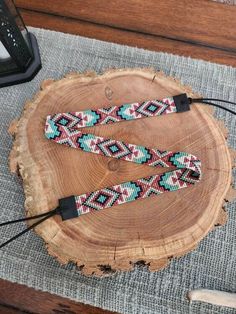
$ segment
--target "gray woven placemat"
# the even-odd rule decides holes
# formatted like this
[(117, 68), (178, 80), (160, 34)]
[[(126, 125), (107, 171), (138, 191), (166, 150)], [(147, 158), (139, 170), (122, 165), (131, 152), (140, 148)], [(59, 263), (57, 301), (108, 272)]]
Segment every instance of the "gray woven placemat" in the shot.
[[(47, 254), (43, 241), (32, 232), (22, 237), (7, 247), (0, 250), (0, 278), (5, 279), (86, 303), (122, 313), (161, 314), (169, 313), (173, 314), (196, 313), (235, 313), (232, 309), (219, 307), (201, 303), (189, 304), (186, 298), (187, 291), (194, 288), (201, 288), (217, 289), (225, 291), (236, 291), (236, 218), (235, 201), (228, 205), (229, 218), (227, 224), (211, 232), (200, 244), (196, 250), (179, 259), (174, 259), (166, 269), (155, 273), (149, 273), (146, 268), (138, 267), (130, 272), (117, 274), (110, 278), (89, 278), (80, 274), (72, 264), (63, 267), (55, 260)], [(20, 181), (8, 171), (8, 156), (12, 143), (11, 137), (7, 133), (8, 126), (11, 121), (20, 115), (24, 102), (31, 97), (37, 91), (42, 80), (50, 77), (59, 78), (69, 71), (84, 71), (90, 69), (100, 72), (110, 67), (153, 67), (157, 70), (163, 70), (166, 74), (180, 78), (182, 82), (192, 86), (194, 90), (210, 97), (212, 96), (236, 101), (236, 69), (189, 58), (181, 57), (163, 53), (157, 53), (60, 33), (37, 29), (30, 29), (36, 34), (40, 46), (43, 65), (43, 69), (32, 82), (12, 87), (0, 89), (0, 104), (1, 108), (0, 123), (0, 196), (1, 204), (0, 221), (22, 217), (24, 213), (23, 206), (24, 198), (23, 191)], [(226, 112), (217, 110), (217, 116), (224, 119), (230, 132), (228, 141), (231, 146), (236, 148), (236, 119)], [(4, 241), (20, 230), (24, 225), (16, 227), (0, 228), (0, 240)]]

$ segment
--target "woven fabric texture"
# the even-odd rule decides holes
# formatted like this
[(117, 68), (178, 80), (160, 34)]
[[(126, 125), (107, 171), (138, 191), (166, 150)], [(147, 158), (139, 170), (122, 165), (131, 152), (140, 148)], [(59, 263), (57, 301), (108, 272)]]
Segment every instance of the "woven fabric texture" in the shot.
[[(137, 266), (133, 271), (117, 273), (111, 277), (99, 278), (82, 276), (74, 265), (60, 266), (56, 260), (47, 254), (43, 241), (32, 231), (0, 250), (0, 278), (19, 283), (41, 290), (53, 293), (85, 303), (122, 313), (133, 314), (176, 314), (223, 313), (228, 314), (235, 313), (233, 309), (220, 307), (198, 302), (190, 304), (186, 297), (187, 291), (197, 288), (205, 288), (236, 292), (236, 218), (235, 201), (227, 205), (228, 217), (227, 225), (215, 229), (205, 239), (201, 241), (197, 249), (178, 259), (173, 259), (167, 268), (159, 272), (150, 273), (145, 267)], [(38, 89), (43, 79), (50, 78), (60, 79), (66, 72), (75, 71), (96, 70), (99, 74), (108, 68), (139, 67), (153, 67), (157, 70), (162, 70), (167, 74), (181, 79), (182, 83), (192, 86), (195, 91), (209, 97), (221, 98), (236, 101), (236, 69), (234, 68), (193, 59), (162, 53), (152, 52), (56, 32), (39, 29), (29, 28), (37, 36), (41, 52), (43, 68), (33, 81), (20, 85), (0, 89), (1, 114), (0, 119), (0, 197), (1, 203), (0, 222), (24, 217), (24, 194), (20, 180), (10, 173), (8, 169), (8, 157), (12, 143), (11, 137), (8, 133), (7, 129), (11, 121), (20, 115), (25, 101), (31, 98)], [(218, 118), (223, 118), (229, 130), (228, 144), (236, 149), (236, 119), (229, 113), (219, 109), (215, 113)], [(0, 240), (4, 241), (23, 229), (24, 224), (19, 225), (0, 228)]]

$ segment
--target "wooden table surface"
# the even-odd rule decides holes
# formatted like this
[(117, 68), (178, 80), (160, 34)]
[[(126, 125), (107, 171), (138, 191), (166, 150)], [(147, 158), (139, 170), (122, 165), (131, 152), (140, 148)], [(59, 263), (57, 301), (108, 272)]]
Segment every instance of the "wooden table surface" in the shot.
[(161, 51), (197, 58), (230, 65), (236, 66), (236, 6), (232, 6), (207, 0), (150, 0), (146, 1), (140, 0), (52, 0), (15, 0), (27, 25), (56, 30), (123, 44), (145, 48), (150, 50)]
[[(145, 1), (139, 0), (41, 0), (14, 0), (18, 7), (27, 25), (70, 33), (112, 42), (129, 45), (156, 51), (161, 51), (233, 66), (236, 66), (236, 6), (231, 6), (207, 0), (151, 0)], [(83, 314), (107, 314), (111, 312), (79, 303), (44, 292), (40, 292), (28, 287), (0, 280), (0, 314), (29, 313), (37, 313), (48, 314), (52, 313)]]

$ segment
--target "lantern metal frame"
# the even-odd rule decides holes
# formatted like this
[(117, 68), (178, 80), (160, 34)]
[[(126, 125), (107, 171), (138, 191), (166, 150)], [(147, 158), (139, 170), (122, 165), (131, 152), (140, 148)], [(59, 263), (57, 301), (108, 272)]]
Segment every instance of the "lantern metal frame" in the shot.
[[(0, 0), (0, 38), (1, 42), (7, 51), (10, 56), (10, 61), (2, 61), (2, 70), (5, 62), (6, 66), (5, 72), (0, 73), (0, 87), (2, 87), (21, 83), (32, 80), (41, 68), (41, 59), (36, 37), (31, 33), (27, 29), (13, 1), (6, 0)], [(12, 70), (6, 71), (8, 70), (7, 65), (12, 61)], [(22, 31), (26, 32), (24, 37)]]

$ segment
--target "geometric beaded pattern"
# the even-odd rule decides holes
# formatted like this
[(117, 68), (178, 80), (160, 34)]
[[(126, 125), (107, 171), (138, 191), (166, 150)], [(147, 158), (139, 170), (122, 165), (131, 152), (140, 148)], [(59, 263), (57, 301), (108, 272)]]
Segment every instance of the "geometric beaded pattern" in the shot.
[(49, 139), (59, 144), (63, 144), (83, 151), (102, 155), (107, 157), (111, 157), (154, 167), (174, 167), (178, 168), (160, 175), (155, 175), (105, 188), (90, 193), (86, 193), (75, 197), (78, 214), (78, 216), (93, 211), (156, 195), (169, 191), (175, 191), (189, 186), (198, 182), (201, 178), (201, 162), (194, 155), (183, 152), (179, 152), (163, 151), (156, 149), (105, 138), (82, 132), (81, 128), (107, 124), (142, 118), (162, 115), (177, 112), (173, 97), (160, 100), (153, 100), (140, 103), (124, 104), (120, 106), (115, 106), (93, 110), (86, 110), (78, 112), (60, 113), (47, 116), (45, 127), (45, 136)]

